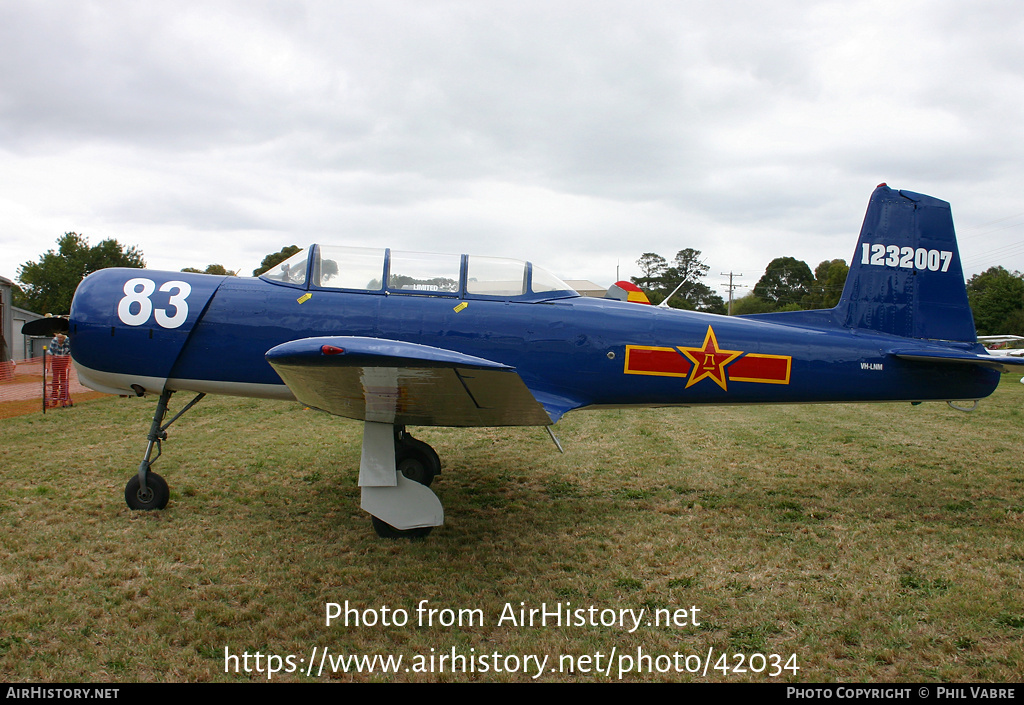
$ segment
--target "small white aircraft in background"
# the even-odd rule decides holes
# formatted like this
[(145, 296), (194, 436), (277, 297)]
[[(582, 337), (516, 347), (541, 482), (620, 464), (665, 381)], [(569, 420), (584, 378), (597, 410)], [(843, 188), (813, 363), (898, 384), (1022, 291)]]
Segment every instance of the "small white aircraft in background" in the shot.
[[(977, 341), (985, 346), (989, 353), (994, 356), (1017, 357), (1024, 358), (1024, 347), (1005, 347), (1010, 344), (1016, 344), (1024, 341), (1024, 337), (1013, 335), (994, 335), (992, 336), (978, 336)], [(1022, 378), (1020, 383), (1024, 384), (1024, 378)]]
[(1024, 341), (1024, 337), (1013, 335), (995, 335), (993, 336), (978, 336), (978, 342), (983, 344), (988, 350), (991, 355), (999, 356), (1024, 357), (1024, 347), (1006, 347), (1007, 344), (1020, 341)]

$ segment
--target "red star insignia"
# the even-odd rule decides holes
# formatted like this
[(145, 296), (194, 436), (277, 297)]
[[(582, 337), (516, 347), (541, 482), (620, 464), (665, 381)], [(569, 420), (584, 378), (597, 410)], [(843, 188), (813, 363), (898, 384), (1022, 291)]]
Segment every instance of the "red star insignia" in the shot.
[(719, 349), (715, 333), (710, 325), (701, 348), (693, 348), (677, 347), (681, 352), (694, 363), (686, 388), (690, 387), (706, 377), (710, 378), (724, 390), (727, 391), (727, 380), (725, 367), (743, 354), (743, 351), (723, 350)]

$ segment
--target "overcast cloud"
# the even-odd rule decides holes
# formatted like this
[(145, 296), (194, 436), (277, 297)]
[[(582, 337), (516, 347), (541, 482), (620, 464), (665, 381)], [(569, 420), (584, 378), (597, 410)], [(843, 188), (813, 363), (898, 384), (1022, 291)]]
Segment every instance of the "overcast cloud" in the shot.
[(715, 287), (731, 269), (751, 287), (772, 258), (791, 255), (810, 264), (851, 256), (869, 194), (879, 181), (951, 201), (967, 275), (997, 265), (1024, 271), (1024, 7), (1019, 1), (837, 2), (426, 2), (5, 2), (0, 5), (0, 275), (15, 280), (19, 264), (39, 258), (67, 230), (140, 247), (150, 267), (176, 270), (219, 263), (248, 275), (268, 251), (315, 242), (510, 256), (534, 260), (566, 278), (589, 278), (603, 285), (639, 273), (634, 261), (645, 251), (670, 257), (687, 246), (703, 251)]

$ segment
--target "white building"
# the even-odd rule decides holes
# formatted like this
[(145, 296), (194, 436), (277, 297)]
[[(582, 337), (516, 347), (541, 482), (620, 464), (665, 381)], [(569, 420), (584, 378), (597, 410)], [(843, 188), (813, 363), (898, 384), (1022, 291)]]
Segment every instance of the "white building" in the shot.
[(40, 319), (41, 315), (12, 306), (13, 282), (0, 276), (0, 362), (11, 360), (16, 361), (42, 355), (42, 347), (47, 341), (43, 339), (23, 336), (21, 332), (22, 326), (29, 321)]

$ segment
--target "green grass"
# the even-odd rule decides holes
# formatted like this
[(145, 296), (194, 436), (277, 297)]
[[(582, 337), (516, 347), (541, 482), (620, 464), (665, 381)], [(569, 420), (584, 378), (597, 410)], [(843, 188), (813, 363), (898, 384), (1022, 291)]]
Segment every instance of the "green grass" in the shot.
[[(378, 540), (357, 503), (361, 425), (289, 404), (209, 397), (174, 425), (155, 469), (171, 484), (171, 503), (163, 512), (130, 512), (122, 490), (140, 461), (155, 400), (108, 398), (0, 423), (0, 681), (197, 681), (266, 680), (266, 673), (224, 673), (224, 651), (309, 659), (313, 647), (348, 653), (418, 655), (503, 653), (558, 656), (664, 654), (727, 655), (777, 654), (799, 666), (776, 681), (1019, 681), (1024, 670), (1024, 385), (1007, 375), (998, 391), (970, 415), (937, 404), (780, 406), (570, 413), (555, 429), (567, 452), (560, 455), (542, 429), (413, 429), (440, 453), (444, 470), (433, 487), (446, 507), (446, 524), (423, 541)], [(574, 608), (665, 610), (665, 615), (697, 607), (696, 624), (639, 627), (635, 632), (608, 626), (522, 627), (496, 623), (504, 609), (568, 603)], [(325, 603), (346, 601), (362, 610), (405, 609), (413, 621), (406, 626), (325, 626)], [(527, 681), (524, 673), (414, 673), (339, 673), (320, 677), (344, 681)], [(424, 598), (436, 610), (479, 610), (484, 624), (417, 627), (415, 607)], [(624, 680), (772, 680), (762, 673), (725, 673), (709, 668), (707, 674), (631, 673)], [(612, 681), (583, 660), (570, 672), (544, 674), (543, 680)], [(281, 681), (317, 680), (296, 672), (274, 676)]]

